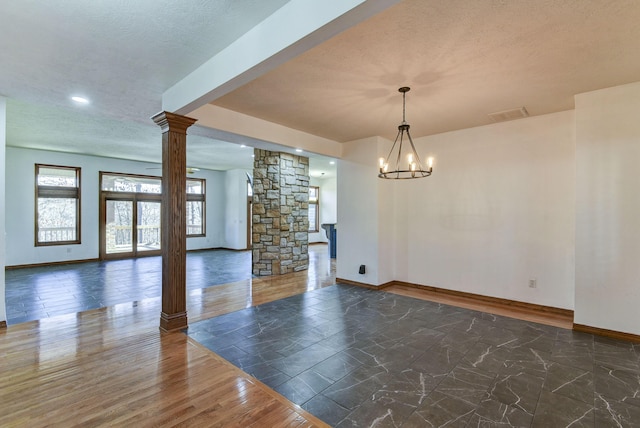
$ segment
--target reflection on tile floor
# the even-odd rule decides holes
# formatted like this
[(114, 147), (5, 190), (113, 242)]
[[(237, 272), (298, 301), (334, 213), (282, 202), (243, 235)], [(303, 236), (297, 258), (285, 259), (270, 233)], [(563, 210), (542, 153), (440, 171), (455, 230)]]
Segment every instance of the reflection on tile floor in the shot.
[[(65, 314), (73, 313), (161, 296), (161, 256), (140, 258), (14, 269), (7, 270), (5, 274), (6, 290), (7, 317), (9, 325)], [(187, 252), (187, 289), (200, 289), (215, 285), (231, 283), (251, 278), (251, 251), (209, 250)]]
[(411, 427), (445, 426), (450, 427), (601, 427), (640, 427), (640, 344), (614, 340), (558, 328), (351, 286), (337, 285), (195, 323), (188, 328), (188, 335), (329, 424), (340, 427), (396, 426)]

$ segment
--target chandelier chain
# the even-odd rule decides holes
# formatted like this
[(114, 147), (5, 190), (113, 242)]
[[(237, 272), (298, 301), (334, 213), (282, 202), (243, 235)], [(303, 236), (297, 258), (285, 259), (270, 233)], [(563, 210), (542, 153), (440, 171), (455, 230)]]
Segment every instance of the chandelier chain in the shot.
[(406, 123), (406, 118), (405, 114), (406, 110), (406, 92), (403, 92), (403, 124)]

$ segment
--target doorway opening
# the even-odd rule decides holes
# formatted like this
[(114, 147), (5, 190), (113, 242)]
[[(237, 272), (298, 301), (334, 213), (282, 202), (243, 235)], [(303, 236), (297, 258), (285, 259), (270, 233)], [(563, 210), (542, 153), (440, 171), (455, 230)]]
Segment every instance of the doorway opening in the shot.
[[(162, 189), (160, 177), (114, 173), (100, 172), (100, 189), (99, 254), (101, 260), (120, 258), (130, 258), (161, 255), (161, 193)], [(186, 192), (187, 206), (187, 237), (205, 236), (205, 179), (188, 178)]]

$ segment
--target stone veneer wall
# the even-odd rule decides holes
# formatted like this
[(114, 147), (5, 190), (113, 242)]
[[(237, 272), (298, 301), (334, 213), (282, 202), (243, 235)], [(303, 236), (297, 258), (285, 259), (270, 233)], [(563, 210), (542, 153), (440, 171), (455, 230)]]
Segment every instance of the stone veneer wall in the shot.
[(308, 269), (308, 209), (309, 165), (308, 158), (284, 153), (254, 149), (252, 231), (252, 269), (254, 275), (275, 275)]

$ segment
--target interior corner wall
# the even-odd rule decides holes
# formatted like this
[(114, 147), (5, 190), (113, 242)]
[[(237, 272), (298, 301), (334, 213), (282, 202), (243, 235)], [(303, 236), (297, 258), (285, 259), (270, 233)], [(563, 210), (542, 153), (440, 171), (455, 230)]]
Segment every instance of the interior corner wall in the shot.
[(640, 319), (637, 312), (640, 307), (640, 180), (637, 175), (640, 162), (640, 122), (637, 115), (640, 108), (640, 82), (581, 94), (575, 96), (576, 112), (576, 203), (577, 207), (576, 228), (576, 292), (575, 323), (605, 329), (640, 335)]
[[(402, 188), (402, 200), (397, 201), (398, 209), (406, 211), (405, 253), (407, 282), (458, 291), (567, 309), (574, 308), (574, 239), (575, 215), (574, 162), (575, 156), (574, 111), (556, 113), (440, 134), (413, 140), (423, 160), (431, 155), (436, 159), (432, 177), (396, 183)], [(529, 281), (536, 280), (536, 288), (530, 288)], [(403, 268), (399, 259), (398, 272)]]
[(7, 102), (5, 97), (0, 97), (0, 165), (2, 165), (4, 173), (0, 174), (0, 267), (1, 271), (0, 280), (0, 321), (7, 321), (5, 294), (5, 277), (6, 255), (6, 229), (5, 222), (6, 218), (5, 214), (6, 200), (5, 196), (6, 174), (6, 122)]
[[(377, 180), (378, 216), (378, 272), (377, 285), (381, 285), (397, 279), (396, 274), (396, 249), (399, 244), (396, 227), (397, 220), (393, 202), (395, 198), (395, 188), (400, 185), (397, 181), (377, 178), (377, 168), (374, 174)], [(385, 141), (381, 140), (378, 145), (379, 149), (378, 154), (383, 156), (388, 153), (388, 148), (384, 151)]]
[(237, 250), (242, 250), (247, 248), (247, 233), (248, 229), (247, 220), (247, 171), (243, 170), (229, 170), (224, 172), (224, 230), (222, 230), (222, 238), (225, 248)]
[(404, 180), (402, 183), (398, 182), (395, 188), (392, 202), (394, 209), (394, 221), (393, 226), (394, 248), (394, 274), (393, 279), (402, 282), (409, 282), (408, 272), (409, 270), (409, 242), (412, 240), (408, 225), (408, 220), (410, 215), (404, 203), (412, 198), (412, 194), (415, 198), (414, 187), (420, 184), (414, 180)]
[[(382, 146), (389, 142), (379, 137), (372, 137), (343, 144), (343, 155), (338, 163), (337, 172), (339, 178), (337, 188), (337, 241), (336, 276), (340, 278), (376, 286), (383, 284), (393, 278), (393, 245), (383, 247), (388, 243), (382, 240), (388, 238), (393, 234), (392, 225), (393, 208), (389, 202), (393, 197), (393, 183), (383, 183), (378, 177), (378, 157)], [(360, 265), (365, 265), (365, 274), (358, 274)]]

